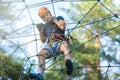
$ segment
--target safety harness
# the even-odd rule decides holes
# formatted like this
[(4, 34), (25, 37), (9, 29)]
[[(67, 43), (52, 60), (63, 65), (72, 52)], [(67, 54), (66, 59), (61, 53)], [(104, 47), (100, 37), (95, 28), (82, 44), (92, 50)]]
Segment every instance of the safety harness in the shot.
[(63, 35), (55, 33), (53, 33), (49, 41), (48, 40), (48, 45), (51, 46), (53, 42), (57, 41), (60, 42), (64, 41), (68, 41), (66, 37)]

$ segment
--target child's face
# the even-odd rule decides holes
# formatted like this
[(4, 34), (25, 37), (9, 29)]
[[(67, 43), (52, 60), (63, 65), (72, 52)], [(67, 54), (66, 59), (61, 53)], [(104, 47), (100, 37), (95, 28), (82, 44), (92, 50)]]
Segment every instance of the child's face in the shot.
[(49, 13), (44, 14), (41, 18), (46, 22), (50, 22), (52, 20), (52, 16), (51, 13), (47, 12)]

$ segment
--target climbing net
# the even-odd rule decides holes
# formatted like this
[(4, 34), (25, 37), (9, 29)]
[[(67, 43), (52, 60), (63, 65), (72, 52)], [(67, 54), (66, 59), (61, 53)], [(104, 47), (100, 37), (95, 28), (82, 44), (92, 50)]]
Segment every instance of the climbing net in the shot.
[[(68, 36), (72, 38), (71, 34), (75, 32), (73, 31), (78, 31), (78, 28), (81, 28), (81, 32), (83, 30), (87, 30), (87, 32), (94, 36), (92, 37), (86, 41), (79, 47), (82, 47), (87, 44), (93, 40), (95, 40), (97, 37), (99, 40), (99, 44), (101, 48), (102, 51), (107, 54), (109, 54), (109, 51), (106, 53), (106, 49), (105, 51), (103, 40), (108, 39), (107, 37), (104, 39), (99, 39), (104, 35), (105, 35), (115, 29), (120, 30), (120, 26), (119, 22), (120, 18), (119, 12), (118, 12), (107, 7), (107, 5), (102, 3), (102, 1), (98, 0), (93, 0), (89, 1), (79, 0), (73, 1), (75, 0), (43, 0), (43, 2), (38, 0), (35, 1), (31, 0), (20, 0), (12, 1), (8, 0), (6, 1), (2, 1), (3, 4), (7, 4), (9, 8), (9, 6), (15, 6), (14, 10), (11, 10), (10, 13), (13, 14), (17, 15), (15, 19), (8, 23), (7, 23), (3, 21), (0, 26), (0, 27), (2, 34), (0, 34), (0, 47), (5, 49), (5, 50), (8, 55), (7, 59), (8, 59), (9, 62), (9, 58), (12, 56), (23, 59), (24, 57), (24, 64), (21, 69), (20, 67), (21, 72), (19, 75), (19, 79), (17, 80), (25, 80), (25, 75), (23, 74), (28, 74), (32, 71), (37, 73), (38, 70), (37, 69), (39, 66), (37, 57), (38, 57), (37, 53), (40, 51), (42, 43), (40, 42), (38, 30), (36, 28), (36, 24), (40, 22), (41, 21), (42, 22), (39, 18), (37, 14), (38, 9), (42, 6), (44, 6), (48, 7), (55, 16), (60, 15), (63, 15), (63, 12), (60, 13), (59, 7), (61, 7), (61, 5), (69, 3), (73, 3), (88, 2), (93, 3), (95, 4), (90, 7), (84, 14), (82, 18), (81, 18), (77, 21), (71, 22), (67, 22), (67, 26), (72, 26), (66, 29), (67, 35)], [(94, 22), (84, 22), (84, 20), (92, 11), (94, 9), (98, 6), (96, 5), (101, 5), (100, 9), (101, 8), (104, 8), (111, 16), (106, 18), (104, 17)], [(112, 27), (105, 31), (100, 33), (101, 34), (97, 34), (89, 29), (88, 28), (89, 25), (91, 25), (99, 23), (104, 22), (106, 23), (110, 21), (116, 22), (115, 23)], [(61, 63), (64, 57), (62, 56), (61, 58), (56, 60), (53, 62), (51, 58), (50, 59), (46, 61), (47, 66), (45, 71), (49, 71), (53, 72), (57, 71), (58, 72), (53, 79), (54, 80), (61, 80), (64, 75), (61, 73), (63, 70), (63, 68), (59, 69), (61, 70), (51, 69), (50, 68), (58, 63)], [(102, 68), (104, 73), (103, 73), (105, 77), (109, 77), (108, 76), (107, 74), (112, 72), (113, 71), (112, 69), (114, 68), (114, 71), (117, 67), (119, 70), (120, 66), (119, 65), (115, 65), (110, 63), (107, 57), (104, 59), (106, 60), (105, 64), (106, 65), (102, 64), (98, 67)], [(5, 72), (6, 67), (11, 68), (11, 70), (17, 70), (18, 67), (14, 67), (8, 66), (8, 64), (0, 61), (0, 67), (2, 70), (2, 75), (6, 75)], [(116, 43), (117, 47), (118, 45), (117, 49), (112, 46), (111, 49), (116, 49), (117, 51), (113, 54), (111, 54), (111, 56), (116, 55), (114, 54), (118, 55), (120, 48), (119, 43)], [(76, 68), (79, 73), (80, 71), (81, 68), (86, 68), (88, 67), (78, 66), (74, 68)], [(74, 78), (77, 80), (79, 80), (81, 79), (80, 75)], [(111, 45), (108, 46), (114, 45), (113, 44), (109, 43), (107, 44), (111, 44)], [(64, 8), (68, 6), (63, 6)], [(118, 38), (120, 37), (118, 34)], [(109, 41), (113, 41), (111, 40), (109, 39)], [(96, 65), (95, 69), (97, 67)], [(85, 76), (87, 74), (86, 72)], [(116, 78), (119, 79), (119, 78), (120, 77)], [(58, 13), (59, 10), (59, 14)], [(29, 67), (29, 71), (28, 69)]]

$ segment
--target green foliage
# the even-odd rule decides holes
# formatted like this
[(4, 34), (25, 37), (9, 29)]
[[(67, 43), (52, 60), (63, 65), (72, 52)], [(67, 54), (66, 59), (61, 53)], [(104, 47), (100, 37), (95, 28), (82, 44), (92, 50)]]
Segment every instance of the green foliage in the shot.
[[(46, 75), (46, 80), (53, 80), (57, 79), (61, 80), (65, 79), (66, 80), (67, 78), (66, 70), (65, 66), (65, 62), (64, 55), (61, 55), (57, 56), (56, 60), (51, 63), (51, 66), (52, 65), (49, 69), (47, 70), (46, 74), (47, 76)], [(54, 65), (53, 66), (52, 64), (56, 64)], [(53, 58), (54, 58), (54, 57), (53, 56)], [(54, 75), (54, 73), (55, 73), (55, 74)]]
[[(71, 44), (71, 48), (73, 52), (72, 54), (74, 62), (74, 66), (80, 68), (80, 69), (79, 73), (75, 68), (74, 77), (77, 77), (81, 79), (83, 78), (85, 80), (90, 80), (90, 76), (88, 74), (88, 77), (84, 76), (84, 78), (80, 76), (84, 75), (84, 71), (81, 71), (85, 68), (83, 67), (87, 65), (94, 67), (97, 66), (97, 62), (100, 58), (104, 60), (107, 59), (111, 62), (116, 62), (116, 58), (115, 57), (110, 55), (106, 55), (102, 48), (101, 43), (98, 43), (98, 47), (96, 49), (96, 39), (95, 35), (100, 35), (98, 38), (99, 39), (102, 37), (100, 36), (104, 37), (108, 36), (109, 38), (113, 39), (118, 42), (119, 42), (119, 39), (115, 37), (118, 36), (120, 36), (119, 33), (120, 35), (119, 19), (112, 14), (115, 13), (120, 12), (120, 10), (113, 2), (113, 0), (103, 0), (105, 1), (101, 1), (100, 3), (96, 1), (92, 2), (93, 1), (89, 2), (71, 3), (71, 8), (69, 9), (61, 9), (65, 11), (71, 20), (72, 21), (80, 21), (80, 24), (77, 28), (72, 30), (72, 35), (76, 40), (70, 42)], [(94, 75), (91, 80), (98, 80), (99, 75), (97, 75), (97, 71), (93, 69), (93, 73), (92, 74)], [(111, 80), (109, 77), (111, 76), (104, 78), (104, 80)], [(111, 46), (107, 46), (106, 44), (107, 48), (111, 49)], [(112, 50), (111, 53), (112, 53), (116, 52)], [(103, 33), (108, 35), (102, 35), (103, 34)], [(89, 14), (85, 14), (89, 12)], [(94, 8), (91, 7), (95, 6), (94, 7)], [(115, 42), (110, 42), (113, 43)], [(103, 51), (104, 53), (103, 55)], [(112, 12), (113, 10), (113, 13)], [(88, 24), (90, 25), (87, 25)]]
[[(15, 61), (15, 58), (11, 56), (7, 55), (2, 51), (0, 51), (0, 77), (4, 78), (2, 79), (5, 80), (6, 80), (7, 77), (9, 77), (13, 79), (14, 80), (18, 80), (21, 74), (26, 75), (22, 72), (24, 72), (23, 69), (23, 67), (24, 59), (16, 59)], [(27, 75), (26, 77), (26, 80), (28, 79)]]

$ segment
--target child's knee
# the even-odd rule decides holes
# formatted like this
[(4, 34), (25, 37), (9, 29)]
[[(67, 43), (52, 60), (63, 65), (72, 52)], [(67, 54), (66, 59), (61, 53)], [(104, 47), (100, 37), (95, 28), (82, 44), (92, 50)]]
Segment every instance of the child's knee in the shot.
[(44, 49), (40, 51), (39, 55), (45, 58), (49, 57), (50, 55), (50, 53), (48, 52), (49, 51)]

